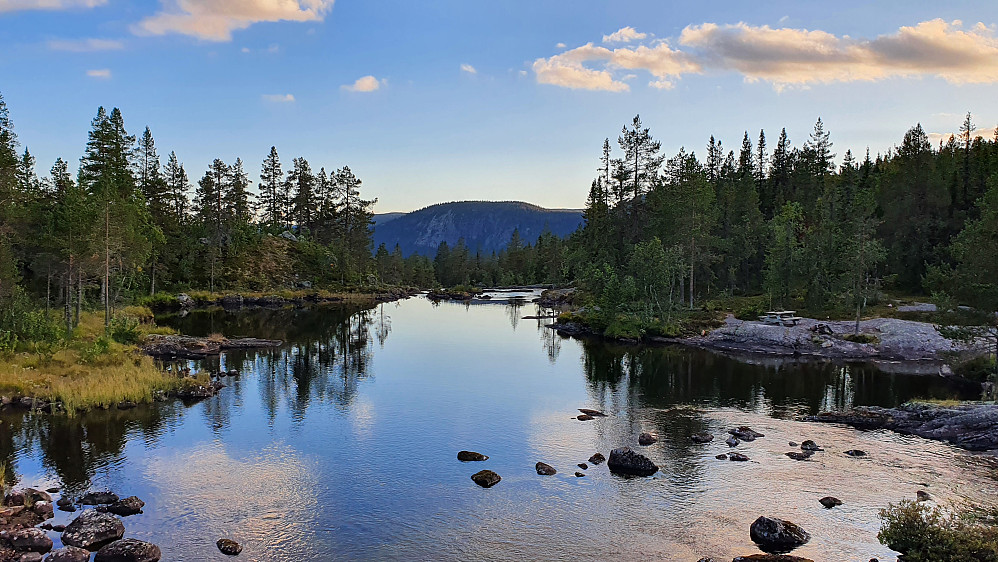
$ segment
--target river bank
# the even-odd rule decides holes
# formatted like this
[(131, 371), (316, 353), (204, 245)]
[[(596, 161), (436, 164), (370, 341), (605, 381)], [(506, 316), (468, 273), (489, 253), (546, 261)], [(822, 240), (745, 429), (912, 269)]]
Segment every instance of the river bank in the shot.
[(399, 300), (418, 294), (420, 290), (409, 287), (390, 287), (385, 289), (335, 292), (323, 290), (289, 290), (273, 292), (232, 292), (220, 293), (198, 292), (171, 294), (162, 294), (146, 299), (146, 304), (155, 311), (181, 311), (199, 308), (221, 307), (227, 310), (237, 310), (242, 308), (291, 306), (302, 307), (327, 303), (374, 304)]

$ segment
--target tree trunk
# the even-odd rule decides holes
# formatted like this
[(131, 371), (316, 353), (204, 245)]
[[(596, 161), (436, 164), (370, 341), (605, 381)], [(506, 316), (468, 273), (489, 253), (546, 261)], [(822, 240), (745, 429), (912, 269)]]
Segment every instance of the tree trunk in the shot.
[(78, 285), (77, 283), (78, 296), (76, 301), (74, 322), (74, 326), (79, 325), (84, 294), (83, 283), (83, 273), (82, 268), (78, 268)]
[(65, 293), (64, 306), (64, 317), (66, 328), (66, 334), (67, 340), (71, 335), (73, 327), (72, 320), (72, 273), (71, 268), (66, 272), (64, 284)]
[(105, 212), (105, 224), (106, 228), (105, 235), (105, 263), (103, 285), (105, 318), (104, 322), (106, 330), (110, 325), (110, 316), (111, 312), (110, 303), (110, 288), (109, 284), (110, 258), (109, 235), (109, 207), (106, 203)]

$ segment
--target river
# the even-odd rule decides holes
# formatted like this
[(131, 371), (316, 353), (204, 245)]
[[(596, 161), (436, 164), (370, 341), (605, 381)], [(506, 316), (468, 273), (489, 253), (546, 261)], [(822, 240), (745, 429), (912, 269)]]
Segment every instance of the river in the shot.
[[(761, 514), (789, 519), (803, 526), (814, 538), (793, 554), (820, 560), (893, 560), (891, 551), (877, 542), (878, 509), (926, 489), (941, 505), (965, 500), (998, 504), (998, 476), (987, 459), (923, 438), (796, 421), (799, 416), (857, 405), (893, 406), (913, 398), (970, 398), (938, 377), (885, 373), (871, 366), (816, 363), (746, 362), (682, 348), (636, 348), (566, 339), (525, 316), (545, 313), (535, 305), (438, 303), (418, 297), (365, 310), (328, 306), (306, 309), (206, 311), (157, 319), (193, 335), (252, 336), (285, 340), (282, 349), (225, 354), (220, 366), (243, 372), (215, 397), (191, 405), (173, 401), (126, 410), (98, 411), (72, 417), (5, 413), (0, 424), (0, 455), (22, 486), (60, 486), (70, 495), (90, 489), (110, 489), (123, 496), (137, 495), (147, 503), (143, 514), (125, 518), (126, 535), (160, 545), (164, 560), (224, 560), (214, 541), (227, 536), (244, 544), (241, 560), (471, 560), (658, 559), (694, 562), (704, 555), (720, 560), (758, 552), (749, 538), (749, 524)], [(619, 446), (632, 446), (662, 468), (651, 478), (623, 478), (609, 474), (605, 463), (582, 470), (575, 465)], [(746, 424), (767, 436), (736, 447), (750, 462), (717, 461), (727, 429)], [(802, 463), (785, 457), (788, 441), (814, 440), (827, 450)], [(474, 484), (469, 476), (485, 467), (502, 475), (502, 482), (486, 490)], [(575, 419), (578, 407), (599, 409), (609, 416), (585, 422)], [(489, 461), (464, 463), (455, 459), (461, 449), (490, 455)], [(690, 433), (712, 431), (716, 440), (704, 446), (690, 442)], [(639, 448), (636, 437), (643, 431), (657, 433), (660, 442)], [(533, 467), (540, 460), (559, 469), (555, 476), (537, 476)], [(845, 504), (827, 511), (817, 501), (830, 494)], [(871, 455), (854, 459), (841, 453), (857, 447)], [(55, 523), (67, 523), (74, 515), (57, 511)]]

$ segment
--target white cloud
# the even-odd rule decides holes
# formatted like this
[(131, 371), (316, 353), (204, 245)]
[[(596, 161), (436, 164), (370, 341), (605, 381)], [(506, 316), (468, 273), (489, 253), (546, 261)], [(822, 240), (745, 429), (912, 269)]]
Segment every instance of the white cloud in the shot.
[[(929, 140), (933, 145), (937, 145), (941, 142), (945, 145), (951, 136), (955, 138), (957, 143), (960, 143), (960, 133), (956, 132), (949, 133), (928, 133), (927, 136)], [(995, 139), (996, 130), (998, 127), (992, 128), (979, 128), (974, 130), (971, 134), (972, 138), (981, 137), (986, 140), (991, 140)]]
[(368, 75), (358, 79), (351, 85), (343, 85), (341, 88), (348, 91), (359, 92), (371, 92), (379, 89), (383, 81), (380, 81), (372, 75)]
[(90, 38), (92, 39), (70, 40), (51, 40), (47, 44), (50, 49), (59, 51), (78, 52), (92, 52), (110, 50), (119, 50), (124, 48), (124, 43), (118, 40), (98, 39)]
[(249, 53), (252, 51), (247, 47), (243, 47), (241, 50), (242, 53)]
[(467, 73), (472, 74), (477, 74), (477, 71), (472, 65), (464, 63), (460, 65), (460, 70)]
[[(778, 91), (790, 86), (806, 87), (816, 83), (872, 81), (894, 78), (940, 78), (954, 84), (979, 83), (998, 83), (998, 35), (995, 27), (980, 23), (966, 27), (959, 21), (948, 22), (937, 19), (899, 28), (896, 32), (868, 39), (839, 36), (819, 30), (754, 26), (743, 23), (728, 25), (709, 23), (688, 26), (681, 32), (676, 50), (663, 40), (610, 50), (590, 43), (550, 57), (535, 60), (533, 67), (538, 82), (579, 89), (627, 91), (629, 86), (621, 81), (621, 70), (645, 70), (654, 77), (649, 86), (660, 89), (671, 89), (684, 74), (700, 74), (707, 71), (739, 72), (748, 82), (767, 81)], [(604, 38), (605, 42), (637, 40), (640, 34), (628, 26)]]
[(274, 103), (291, 103), (295, 102), (295, 97), (291, 94), (265, 94), (261, 97), (266, 101)]
[(321, 21), (333, 6), (333, 0), (161, 0), (163, 10), (133, 26), (133, 33), (149, 35), (162, 35), (170, 33), (177, 33), (212, 41), (231, 41), (233, 31), (245, 29), (256, 23), (265, 22), (292, 21), (296, 22)]
[(638, 33), (633, 27), (627, 26), (609, 35), (604, 35), (602, 39), (603, 43), (625, 43), (645, 39), (648, 35), (645, 33)]
[(565, 43), (561, 42), (558, 43), (557, 43), (555, 47), (558, 49), (563, 49), (567, 47), (567, 46)]
[(111, 71), (108, 69), (92, 69), (94, 70), (89, 70), (85, 73), (89, 77), (100, 79), (110, 79), (112, 75)]
[(106, 4), (108, 0), (0, 0), (0, 13), (27, 10), (61, 10), (77, 8), (92, 8)]

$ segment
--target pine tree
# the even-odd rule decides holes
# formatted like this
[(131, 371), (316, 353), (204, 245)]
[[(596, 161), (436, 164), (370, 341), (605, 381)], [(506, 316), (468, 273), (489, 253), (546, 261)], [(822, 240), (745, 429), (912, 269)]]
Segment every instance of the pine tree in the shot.
[(261, 181), (259, 185), (258, 207), (260, 211), (260, 219), (263, 224), (275, 229), (284, 227), (284, 218), (283, 211), (285, 207), (283, 196), (284, 175), (276, 147), (272, 146), (269, 154), (263, 162), (260, 175)]
[(171, 210), (174, 216), (174, 220), (179, 224), (184, 224), (188, 217), (189, 207), (190, 203), (188, 197), (188, 193), (191, 188), (189, 180), (183, 165), (179, 162), (175, 152), (171, 152), (163, 174), (167, 185), (167, 192), (169, 200), (171, 204)]
[(251, 194), (248, 189), (250, 184), (248, 175), (245, 171), (241, 159), (237, 158), (230, 170), (228, 183), (223, 196), (225, 214), (232, 227), (242, 227), (249, 223), (252, 218), (252, 206), (250, 202)]
[(294, 158), (293, 163), (293, 170), (289, 172), (287, 181), (290, 186), (289, 190), (292, 195), (292, 210), (291, 214), (292, 222), (298, 226), (301, 231), (310, 232), (315, 222), (315, 216), (318, 205), (317, 193), (318, 189), (316, 179), (307, 160), (303, 158)]

